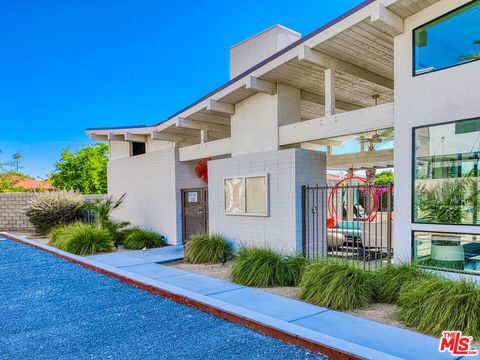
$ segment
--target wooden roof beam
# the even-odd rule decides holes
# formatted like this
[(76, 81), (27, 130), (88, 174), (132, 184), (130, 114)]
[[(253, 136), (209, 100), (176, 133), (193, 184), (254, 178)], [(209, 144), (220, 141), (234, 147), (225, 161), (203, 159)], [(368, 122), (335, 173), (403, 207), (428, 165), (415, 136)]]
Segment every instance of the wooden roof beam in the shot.
[(230, 126), (227, 125), (214, 123), (195, 120), (186, 119), (182, 117), (178, 117), (175, 126), (179, 128), (184, 128), (198, 130), (207, 130), (213, 132), (223, 133), (228, 134), (230, 133)]
[(108, 140), (108, 136), (103, 134), (98, 134), (94, 132), (91, 132), (90, 135), (90, 139), (93, 140)]
[(235, 112), (235, 106), (232, 104), (227, 103), (218, 101), (217, 100), (209, 99), (207, 103), (206, 109), (209, 111), (214, 111), (220, 113), (229, 115), (233, 115)]
[(131, 134), (133, 133), (127, 132), (124, 135), (124, 139), (125, 141), (136, 142), (146, 142), (147, 138), (147, 136), (145, 135)]
[(372, 23), (389, 34), (393, 36), (399, 35), (404, 32), (404, 20), (399, 16), (392, 11), (385, 7), (385, 5), (379, 2), (375, 2), (372, 9), (371, 20)]
[(394, 149), (385, 149), (381, 150), (366, 152), (349, 153), (347, 154), (331, 155), (327, 156), (327, 168), (332, 167), (337, 167), (348, 166), (353, 165), (355, 168), (355, 165), (363, 164), (378, 163), (393, 164), (394, 158)]
[(111, 141), (124, 141), (125, 139), (125, 138), (124, 134), (122, 134), (108, 133), (108, 140)]
[(251, 76), (247, 78), (246, 84), (246, 88), (249, 89), (255, 90), (255, 91), (272, 95), (276, 94), (277, 90), (277, 85), (276, 83), (265, 80), (259, 79), (252, 76)]
[(337, 71), (349, 74), (384, 87), (390, 89), (394, 89), (394, 81), (383, 76), (370, 71), (353, 64), (326, 54), (309, 47), (305, 46), (300, 47), (298, 58), (299, 60), (306, 61), (319, 66), (325, 69), (334, 69)]
[[(313, 93), (305, 90), (301, 90), (300, 96), (301, 100), (310, 102), (318, 104), (325, 105), (325, 96), (323, 95)], [(362, 107), (362, 106), (336, 99), (336, 108), (340, 110), (351, 111), (358, 110), (364, 107)]]
[(180, 143), (194, 144), (199, 142), (200, 141), (200, 137), (198, 136), (173, 134), (169, 133), (161, 132), (152, 132), (151, 135), (152, 140), (171, 141), (169, 142)]

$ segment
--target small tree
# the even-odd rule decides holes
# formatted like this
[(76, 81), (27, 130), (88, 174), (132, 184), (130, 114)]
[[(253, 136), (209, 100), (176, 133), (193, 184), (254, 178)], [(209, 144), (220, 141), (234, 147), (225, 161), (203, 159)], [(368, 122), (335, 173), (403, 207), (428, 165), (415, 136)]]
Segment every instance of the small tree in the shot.
[(19, 173), (20, 165), (20, 160), (23, 156), (19, 153), (15, 153), (13, 156), (14, 161), (15, 163), (16, 173)]
[(67, 149), (63, 151), (60, 160), (55, 163), (55, 171), (48, 177), (55, 188), (78, 191), (84, 194), (105, 194), (107, 191), (107, 176), (106, 169), (108, 158), (108, 146), (103, 143), (98, 143), (94, 145), (88, 145), (73, 153)]
[(90, 211), (96, 215), (96, 221), (98, 225), (109, 233), (116, 247), (122, 243), (124, 235), (126, 235), (122, 232), (129, 224), (129, 222), (116, 222), (111, 219), (111, 212), (116, 209), (120, 207), (124, 200), (127, 194), (123, 194), (118, 200), (114, 200), (112, 196), (109, 197), (105, 200), (98, 200), (93, 203), (86, 204)]

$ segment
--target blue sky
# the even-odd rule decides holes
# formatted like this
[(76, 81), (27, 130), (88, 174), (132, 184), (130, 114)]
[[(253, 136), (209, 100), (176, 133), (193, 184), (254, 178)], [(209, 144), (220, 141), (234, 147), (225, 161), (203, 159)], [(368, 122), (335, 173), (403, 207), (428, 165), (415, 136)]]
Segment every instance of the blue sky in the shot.
[(361, 2), (357, 0), (328, 1), (306, 0), (300, 3), (284, 0), (210, 1), (92, 0), (28, 0), (24, 1), (3, 1), (0, 16), (0, 147), (0, 161), (9, 160), (15, 151), (23, 154), (23, 172), (42, 177), (51, 171), (62, 150), (67, 147), (73, 150), (89, 142), (84, 131), (87, 127), (114, 126), (157, 123), (227, 81), (229, 76), (229, 47), (260, 31), (277, 23), (291, 28), (305, 35)]

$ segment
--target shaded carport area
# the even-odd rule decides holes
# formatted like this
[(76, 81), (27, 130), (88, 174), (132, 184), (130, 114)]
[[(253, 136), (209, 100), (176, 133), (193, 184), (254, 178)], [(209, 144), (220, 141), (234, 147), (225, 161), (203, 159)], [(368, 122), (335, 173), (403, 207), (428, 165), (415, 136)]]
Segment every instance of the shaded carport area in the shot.
[(235, 359), (239, 358), (288, 359), (317, 359), (322, 357), (302, 348), (281, 342), (232, 323), (142, 290), (74, 264), (39, 250), (0, 238), (0, 318), (0, 358), (5, 359), (160, 359)]

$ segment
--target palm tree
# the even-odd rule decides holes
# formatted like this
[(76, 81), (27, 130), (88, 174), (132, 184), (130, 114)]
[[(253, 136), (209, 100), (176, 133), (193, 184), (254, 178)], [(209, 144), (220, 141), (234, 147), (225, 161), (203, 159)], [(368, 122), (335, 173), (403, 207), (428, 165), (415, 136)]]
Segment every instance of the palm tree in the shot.
[(13, 156), (13, 160), (15, 161), (16, 171), (17, 174), (19, 171), (19, 162), (22, 157), (23, 156), (19, 153), (15, 153)]

